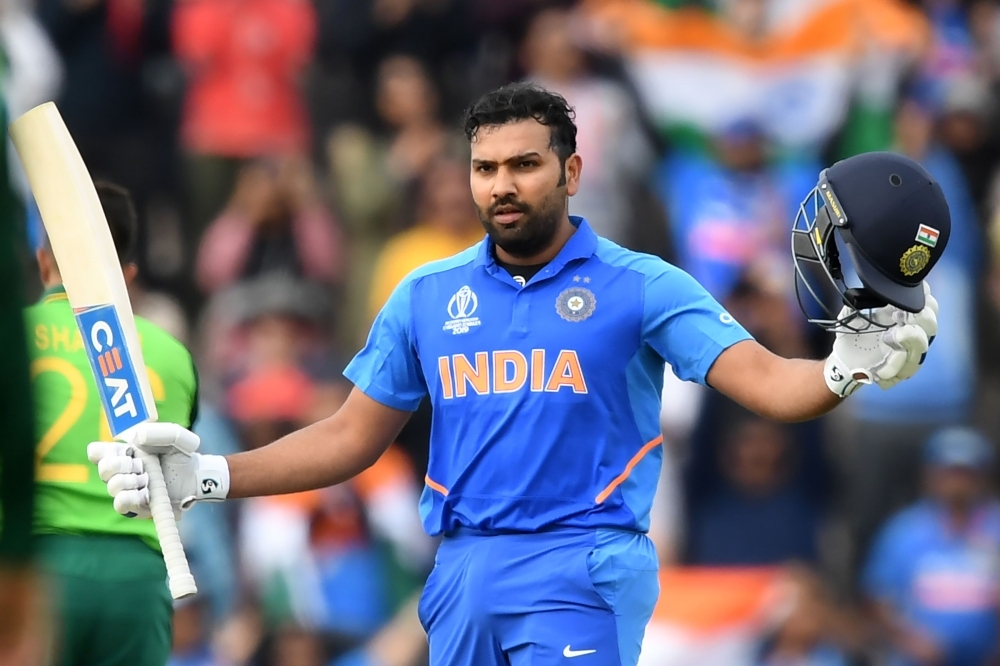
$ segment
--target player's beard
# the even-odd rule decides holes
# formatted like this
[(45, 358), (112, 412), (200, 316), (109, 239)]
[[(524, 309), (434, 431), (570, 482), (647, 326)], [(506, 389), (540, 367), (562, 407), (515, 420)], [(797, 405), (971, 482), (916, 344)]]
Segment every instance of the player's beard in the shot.
[[(549, 193), (538, 206), (532, 206), (512, 196), (505, 197), (495, 202), (486, 211), (476, 205), (478, 217), (492, 242), (514, 258), (525, 259), (534, 257), (549, 247), (555, 238), (559, 225), (565, 213), (566, 199), (563, 188), (558, 188)], [(502, 206), (514, 206), (523, 216), (511, 225), (503, 225), (495, 220), (496, 209)]]

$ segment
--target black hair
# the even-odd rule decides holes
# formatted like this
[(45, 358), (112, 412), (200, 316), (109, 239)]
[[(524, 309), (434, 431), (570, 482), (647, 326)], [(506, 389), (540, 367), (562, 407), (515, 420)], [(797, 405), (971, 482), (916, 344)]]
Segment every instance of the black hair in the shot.
[(137, 215), (129, 190), (119, 185), (105, 181), (96, 181), (95, 186), (101, 205), (109, 226), (119, 260), (123, 264), (130, 262), (133, 257), (138, 229)]
[(505, 85), (484, 95), (469, 107), (465, 113), (464, 134), (471, 143), (481, 127), (499, 126), (532, 118), (550, 129), (550, 148), (556, 152), (563, 166), (568, 157), (577, 151), (576, 140), (577, 128), (574, 122), (575, 114), (563, 96), (533, 84), (518, 82)]

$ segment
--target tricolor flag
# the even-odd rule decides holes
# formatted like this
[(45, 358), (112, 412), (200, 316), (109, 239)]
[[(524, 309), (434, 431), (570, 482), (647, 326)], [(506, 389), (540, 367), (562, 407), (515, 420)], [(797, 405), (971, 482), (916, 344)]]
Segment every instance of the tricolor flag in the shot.
[[(596, 33), (610, 35), (620, 43), (625, 63), (655, 126), (668, 133), (676, 131), (687, 138), (693, 129), (696, 136), (713, 135), (744, 119), (756, 120), (772, 140), (785, 147), (812, 149), (826, 144), (842, 125), (854, 96), (890, 88), (894, 84), (879, 73), (862, 69), (860, 56), (869, 51), (881, 54), (878, 64), (921, 49), (929, 34), (929, 23), (919, 11), (898, 0), (818, 0), (772, 3), (796, 8), (773, 12), (776, 18), (765, 39), (740, 32), (723, 16), (689, 7), (672, 11), (656, 0), (586, 0), (581, 4)], [(895, 70), (885, 65), (887, 74)]]
[(916, 238), (916, 241), (932, 248), (936, 246), (940, 232), (934, 228), (924, 225), (920, 225), (918, 231)]

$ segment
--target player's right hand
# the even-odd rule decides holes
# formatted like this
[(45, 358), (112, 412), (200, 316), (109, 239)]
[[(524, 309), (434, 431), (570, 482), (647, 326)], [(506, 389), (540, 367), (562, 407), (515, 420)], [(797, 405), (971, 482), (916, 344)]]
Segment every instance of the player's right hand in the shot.
[(229, 473), (228, 464), (223, 456), (200, 454), (196, 452), (201, 442), (197, 435), (179, 425), (171, 423), (145, 423), (137, 426), (128, 442), (94, 442), (88, 445), (88, 459), (98, 466), (100, 478), (107, 483), (109, 494), (113, 497), (115, 510), (128, 517), (150, 517), (148, 482), (142, 459), (143, 454), (159, 456), (168, 496), (177, 516), (198, 501), (220, 501), (226, 498), (229, 490)]

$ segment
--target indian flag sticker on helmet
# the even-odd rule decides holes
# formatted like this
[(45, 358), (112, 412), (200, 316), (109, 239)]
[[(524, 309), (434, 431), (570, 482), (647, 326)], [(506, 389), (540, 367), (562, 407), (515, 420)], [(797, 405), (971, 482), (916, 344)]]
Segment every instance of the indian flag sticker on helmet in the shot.
[(932, 248), (936, 246), (940, 233), (937, 229), (921, 224), (918, 229), (918, 233), (915, 240), (920, 243)]

